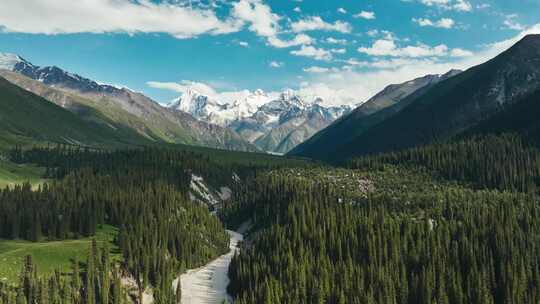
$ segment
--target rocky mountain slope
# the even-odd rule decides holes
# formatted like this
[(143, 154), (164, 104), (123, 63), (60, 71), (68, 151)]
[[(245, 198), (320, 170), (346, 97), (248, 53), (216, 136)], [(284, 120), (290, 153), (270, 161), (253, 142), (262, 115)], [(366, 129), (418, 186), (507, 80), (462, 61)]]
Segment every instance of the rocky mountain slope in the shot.
[(300, 155), (315, 158), (325, 159), (334, 155), (336, 147), (346, 144), (373, 126), (398, 113), (418, 97), (422, 95), (430, 88), (439, 82), (459, 74), (462, 71), (453, 70), (443, 75), (429, 75), (399, 84), (393, 84), (388, 86), (380, 92), (357, 108), (349, 114), (344, 116), (325, 129), (324, 129), (291, 151), (291, 154)]
[[(141, 135), (155, 142), (178, 143), (236, 150), (251, 151), (257, 150), (255, 146), (245, 141), (233, 131), (219, 126), (199, 121), (186, 113), (173, 110), (162, 106), (144, 95), (125, 88), (120, 88), (109, 85), (104, 85), (78, 75), (67, 72), (57, 67), (39, 67), (32, 64), (17, 55), (0, 54), (0, 75), (12, 82), (65, 108), (79, 115), (85, 119), (109, 124), (116, 127), (133, 129)], [(103, 121), (102, 117), (106, 117), (108, 121)]]
[(193, 89), (188, 89), (182, 96), (172, 102), (169, 107), (192, 115), (202, 121), (213, 123), (230, 128), (265, 151), (280, 153), (285, 153), (310, 137), (318, 131), (325, 127), (338, 118), (352, 109), (348, 106), (334, 107), (327, 107), (323, 105), (323, 100), (313, 96), (301, 96), (290, 90), (277, 94), (268, 94), (260, 90), (253, 92), (246, 91), (242, 96), (236, 96), (231, 100), (221, 100), (217, 97), (202, 94)]
[[(534, 113), (540, 86), (540, 35), (529, 35), (508, 50), (491, 60), (448, 79), (437, 83), (424, 93), (410, 101), (409, 105), (396, 114), (375, 125), (346, 143), (337, 142), (333, 147), (336, 152), (332, 158), (337, 159), (345, 159), (356, 155), (401, 149), (426, 144), (447, 139), (459, 134), (466, 133), (470, 134), (479, 131), (485, 132), (510, 130), (516, 131), (521, 123), (521, 117), (529, 117), (525, 130), (536, 130), (535, 118), (530, 118), (530, 112)], [(298, 151), (297, 155), (311, 155), (311, 151), (322, 146), (313, 146), (310, 150)], [(500, 128), (504, 123), (506, 127)]]

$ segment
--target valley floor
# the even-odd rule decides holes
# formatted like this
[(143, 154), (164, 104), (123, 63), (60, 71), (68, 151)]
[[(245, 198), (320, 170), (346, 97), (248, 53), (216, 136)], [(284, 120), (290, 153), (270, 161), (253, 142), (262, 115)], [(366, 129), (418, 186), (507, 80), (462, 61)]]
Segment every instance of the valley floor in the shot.
[[(228, 230), (230, 237), (230, 250), (227, 254), (223, 255), (201, 268), (189, 271), (181, 276), (182, 298), (181, 303), (186, 304), (221, 304), (225, 300), (232, 304), (232, 299), (227, 293), (226, 289), (229, 282), (228, 273), (228, 269), (235, 252), (239, 251), (238, 243), (243, 240), (243, 234)], [(172, 286), (176, 286), (177, 283), (176, 279)]]

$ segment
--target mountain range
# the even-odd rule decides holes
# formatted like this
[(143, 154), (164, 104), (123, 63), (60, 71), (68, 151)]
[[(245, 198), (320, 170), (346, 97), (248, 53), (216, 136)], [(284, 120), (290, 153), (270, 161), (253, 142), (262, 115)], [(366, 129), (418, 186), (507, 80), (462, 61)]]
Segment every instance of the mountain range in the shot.
[(325, 106), (322, 98), (315, 96), (302, 96), (292, 90), (287, 90), (281, 93), (266, 93), (260, 89), (253, 92), (246, 91), (231, 100), (222, 100), (218, 97), (203, 94), (192, 88), (188, 88), (181, 96), (169, 104), (169, 108), (185, 112), (202, 121), (215, 124), (232, 129), (244, 138), (264, 151), (279, 153), (285, 153), (327, 126), (338, 118), (352, 110), (351, 106)]
[[(290, 152), (293, 155), (333, 161), (339, 161), (365, 154), (393, 151), (447, 140), (461, 136), (473, 136), (479, 133), (492, 133), (517, 132), (538, 143), (539, 128), (537, 112), (540, 93), (540, 35), (528, 35), (509, 49), (488, 62), (471, 68), (463, 72), (451, 71), (449, 75), (444, 75), (433, 81), (433, 76), (429, 79), (421, 78), (421, 82), (426, 84), (408, 94), (397, 94), (393, 101), (385, 101), (375, 97), (348, 115), (339, 120)], [(392, 91), (393, 87), (388, 87), (386, 91)]]
[(14, 54), (0, 54), (0, 76), (14, 84), (26, 90), (44, 98), (90, 122), (103, 125), (114, 130), (130, 130), (146, 141), (158, 143), (168, 143), (197, 145), (215, 148), (248, 151), (258, 151), (256, 147), (243, 139), (237, 134), (229, 129), (197, 120), (187, 113), (164, 107), (144, 95), (125, 88), (101, 84), (94, 81), (63, 70), (57, 67), (39, 67)]
[(302, 96), (290, 90), (281, 93), (245, 92), (232, 98), (225, 100), (189, 89), (167, 106), (163, 106), (140, 93), (128, 89), (102, 84), (55, 67), (38, 67), (16, 55), (0, 54), (1, 144), (15, 144), (53, 141), (86, 145), (102, 145), (115, 146), (178, 143), (236, 150), (273, 152), (328, 161), (341, 161), (361, 155), (399, 150), (482, 133), (516, 132), (539, 144), (540, 126), (536, 121), (540, 111), (540, 35), (529, 35), (492, 60), (464, 71), (452, 70), (442, 75), (429, 75), (399, 84), (390, 85), (354, 110), (348, 106), (334, 107), (326, 106), (323, 100), (314, 96)]

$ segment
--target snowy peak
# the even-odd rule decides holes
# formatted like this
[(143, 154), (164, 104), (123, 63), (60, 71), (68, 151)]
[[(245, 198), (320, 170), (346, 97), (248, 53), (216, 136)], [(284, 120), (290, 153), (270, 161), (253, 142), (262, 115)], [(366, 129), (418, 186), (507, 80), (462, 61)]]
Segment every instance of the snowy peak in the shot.
[(10, 53), (0, 53), (0, 69), (4, 69), (13, 71), (17, 65), (21, 64), (25, 64), (32, 65), (29, 63), (24, 59), (18, 55)]
[(206, 121), (224, 126), (228, 126), (232, 123), (246, 119), (277, 121), (280, 116), (287, 115), (291, 116), (291, 112), (299, 112), (306, 113), (313, 112), (312, 108), (324, 111), (331, 109), (330, 113), (336, 113), (341, 112), (336, 108), (322, 106), (323, 100), (319, 97), (311, 97), (301, 96), (293, 90), (286, 90), (280, 93), (272, 93), (268, 94), (259, 89), (252, 92), (246, 91), (234, 94), (229, 93), (217, 94), (214, 96), (205, 95), (189, 87), (180, 97), (172, 101), (167, 107), (188, 113), (200, 120)]
[(23, 58), (15, 54), (5, 53), (0, 53), (0, 69), (4, 69), (16, 72), (30, 78), (41, 82), (47, 85), (52, 86), (61, 87), (66, 89), (75, 90), (84, 93), (97, 93), (120, 94), (126, 89), (120, 88), (111, 85), (101, 84), (94, 81), (66, 71), (56, 66), (50, 66), (42, 67), (34, 65)]
[(340, 106), (332, 107), (324, 106), (324, 100), (317, 96), (304, 96), (293, 90), (285, 90), (279, 93), (266, 93), (262, 90), (236, 92), (232, 93), (217, 93), (213, 96), (205, 95), (189, 87), (180, 97), (172, 101), (168, 107), (179, 111), (187, 112), (199, 120), (230, 128), (249, 141), (258, 145), (264, 150), (274, 152), (285, 152), (343, 115), (348, 113), (353, 109), (349, 106)]

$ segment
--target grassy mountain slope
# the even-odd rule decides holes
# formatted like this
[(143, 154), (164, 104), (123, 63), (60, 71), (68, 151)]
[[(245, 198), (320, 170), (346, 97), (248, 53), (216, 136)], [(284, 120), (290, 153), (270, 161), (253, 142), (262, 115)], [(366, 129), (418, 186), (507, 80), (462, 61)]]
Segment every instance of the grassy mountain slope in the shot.
[(17, 164), (4, 160), (0, 160), (0, 189), (3, 189), (7, 186), (12, 187), (10, 186), (19, 185), (28, 182), (34, 187), (38, 186), (45, 181), (43, 178), (46, 169), (34, 165), (26, 164)]
[(67, 110), (19, 87), (0, 77), (0, 150), (19, 144), (24, 145), (49, 142), (79, 144), (83, 145), (119, 147), (130, 145), (143, 144), (147, 142), (143, 137), (128, 129), (118, 131), (114, 127), (87, 121)]
[[(46, 99), (76, 114), (85, 120), (108, 126), (125, 133), (136, 133), (150, 142), (177, 143), (235, 150), (253, 151), (257, 148), (243, 140), (231, 130), (199, 122), (189, 115), (184, 113), (163, 108), (145, 96), (125, 89), (118, 89), (111, 93), (101, 93), (82, 91), (60, 85), (50, 86), (15, 72), (0, 69), (0, 76), (4, 77), (13, 83)], [(124, 137), (128, 134), (119, 134)]]

